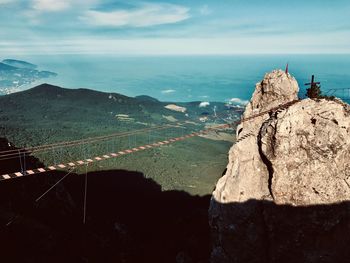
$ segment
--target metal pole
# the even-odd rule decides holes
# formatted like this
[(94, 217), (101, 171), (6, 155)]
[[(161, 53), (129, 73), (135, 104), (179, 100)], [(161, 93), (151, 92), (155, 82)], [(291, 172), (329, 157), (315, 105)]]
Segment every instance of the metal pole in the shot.
[(84, 204), (83, 219), (83, 223), (85, 226), (86, 222), (86, 216), (87, 200), (87, 192), (88, 180), (87, 171), (88, 163), (86, 163), (85, 179), (84, 195)]
[(22, 160), (20, 150), (18, 150), (19, 158), (21, 170), (22, 173), (23, 171)]

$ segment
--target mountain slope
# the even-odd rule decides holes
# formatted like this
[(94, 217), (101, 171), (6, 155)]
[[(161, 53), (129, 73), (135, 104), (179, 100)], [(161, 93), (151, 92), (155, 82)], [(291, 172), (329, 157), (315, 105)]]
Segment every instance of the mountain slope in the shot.
[[(149, 99), (145, 100), (114, 93), (107, 93), (84, 89), (73, 90), (45, 84), (32, 89), (0, 97), (0, 134), (15, 146), (22, 147), (34, 146), (66, 141), (77, 140), (107, 135), (108, 140), (71, 147), (59, 147), (48, 151), (32, 154), (46, 165), (51, 165), (57, 162), (65, 162), (90, 158), (108, 153), (132, 148), (186, 134), (202, 128), (207, 124), (199, 121), (203, 112), (210, 109), (200, 108), (198, 103), (181, 103), (188, 110), (184, 113), (164, 108), (169, 104)], [(215, 141), (209, 138), (198, 137), (184, 142), (138, 153), (132, 156), (116, 158), (89, 166), (91, 170), (101, 170), (119, 168), (142, 171), (153, 178), (166, 189), (185, 189), (190, 192), (206, 194), (211, 191), (213, 183), (217, 178), (217, 174), (224, 169), (226, 153), (230, 143), (223, 140)], [(214, 103), (217, 107), (217, 113), (223, 113), (231, 118), (236, 118), (240, 115), (239, 111), (226, 110), (224, 104)], [(163, 128), (128, 136), (110, 136), (118, 133), (143, 129), (152, 129), (159, 126)], [(208, 116), (208, 122), (224, 123), (212, 114)], [(176, 121), (189, 122), (180, 127), (176, 126)], [(201, 149), (199, 153), (193, 154), (193, 149)], [(14, 169), (20, 170), (20, 161)], [(225, 134), (230, 135), (229, 129)], [(232, 141), (235, 137), (231, 135)]]
[(38, 66), (25, 61), (12, 59), (5, 59), (1, 62), (3, 63), (17, 68), (34, 69), (38, 68), (36, 67)]
[[(167, 104), (148, 97), (134, 98), (115, 93), (107, 93), (84, 89), (67, 89), (47, 84), (43, 84), (32, 89), (0, 97), (0, 135), (6, 137), (17, 145), (34, 145), (58, 141), (77, 139), (135, 129), (143, 128), (150, 126), (164, 124), (172, 124), (171, 120), (199, 122), (199, 118), (205, 109), (198, 107), (198, 103), (180, 103), (187, 109), (186, 114), (164, 108)], [(224, 103), (216, 103), (218, 113), (226, 110)], [(229, 113), (237, 116), (241, 113), (232, 111)], [(126, 118), (119, 118), (120, 114)]]
[(5, 64), (0, 62), (0, 71), (7, 71), (16, 70), (16, 67)]

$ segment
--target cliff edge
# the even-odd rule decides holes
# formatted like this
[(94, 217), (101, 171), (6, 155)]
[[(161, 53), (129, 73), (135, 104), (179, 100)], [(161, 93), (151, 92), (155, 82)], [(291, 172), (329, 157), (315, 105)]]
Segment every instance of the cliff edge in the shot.
[[(340, 101), (304, 99), (277, 111), (272, 111), (243, 123), (237, 129), (237, 141), (229, 151), (229, 161), (225, 175), (219, 180), (213, 193), (209, 213), (209, 220), (213, 235), (212, 262), (346, 262), (350, 257), (350, 253), (346, 247), (350, 239), (350, 106)], [(286, 103), (296, 101), (299, 88), (295, 78), (281, 70), (276, 70), (265, 75), (264, 79), (258, 84), (250, 102), (246, 107), (243, 118), (247, 118)]]

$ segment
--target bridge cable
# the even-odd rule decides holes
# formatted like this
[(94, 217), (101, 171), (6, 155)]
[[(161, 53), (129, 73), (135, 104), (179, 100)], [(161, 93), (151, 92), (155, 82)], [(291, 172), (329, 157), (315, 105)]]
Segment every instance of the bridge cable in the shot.
[(52, 186), (47, 190), (40, 196), (34, 201), (37, 202), (39, 201), (48, 193), (54, 188), (68, 176), (73, 172), (74, 169), (75, 171), (75, 168), (72, 169), (63, 177)]

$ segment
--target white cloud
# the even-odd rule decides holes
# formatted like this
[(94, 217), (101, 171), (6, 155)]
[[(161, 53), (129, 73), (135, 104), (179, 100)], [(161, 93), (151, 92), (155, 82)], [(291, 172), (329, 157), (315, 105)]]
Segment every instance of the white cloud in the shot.
[(33, 9), (39, 11), (45, 11), (52, 12), (61, 11), (67, 9), (71, 6), (71, 0), (33, 0)]
[(17, 0), (0, 0), (0, 5), (5, 4), (7, 4), (15, 2)]
[(162, 90), (161, 93), (166, 94), (170, 94), (175, 92), (177, 91), (172, 89), (168, 89), (166, 90)]
[(241, 98), (232, 98), (228, 101), (231, 103), (240, 104), (240, 105), (244, 105), (248, 104), (249, 101), (240, 99)]
[[(80, 12), (85, 11), (99, 3), (99, 0), (32, 0), (31, 11), (34, 11), (35, 16), (36, 15), (41, 12), (54, 12), (63, 11), (69, 9), (73, 9)], [(0, 0), (1, 1), (9, 1), (7, 0)], [(18, 1), (16, 0), (11, 0), (14, 1)]]
[(144, 27), (165, 24), (169, 24), (179, 22), (187, 19), (190, 17), (189, 12), (189, 8), (182, 6), (171, 4), (151, 4), (147, 3), (136, 9), (130, 10), (118, 10), (107, 12), (90, 10), (85, 12), (84, 16), (80, 17), (80, 19), (88, 23), (99, 26), (104, 26), (121, 27), (125, 26), (132, 27)]
[(201, 102), (199, 105), (200, 108), (203, 108), (208, 106), (211, 104), (208, 102)]
[(209, 7), (208, 5), (203, 5), (199, 10), (200, 14), (203, 15), (208, 15), (212, 13), (212, 11)]

